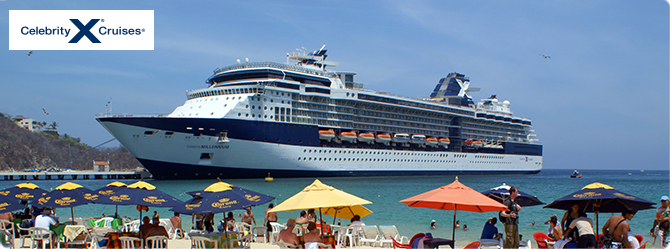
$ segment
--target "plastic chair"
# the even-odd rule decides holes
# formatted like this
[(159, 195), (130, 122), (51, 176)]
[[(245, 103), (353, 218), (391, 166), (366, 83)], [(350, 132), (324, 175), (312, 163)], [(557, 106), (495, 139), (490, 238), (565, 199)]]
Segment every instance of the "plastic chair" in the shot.
[(1, 243), (0, 244), (0, 248), (9, 248), (13, 249), (15, 248), (13, 242), (14, 244), (14, 237), (13, 233), (9, 234), (11, 233), (5, 229), (0, 229), (0, 236), (3, 236), (5, 242)]
[(214, 245), (214, 247), (209, 247), (209, 248), (218, 249), (218, 241), (213, 239), (208, 238), (201, 236), (194, 236), (192, 237), (191, 238), (191, 249), (204, 249), (208, 248), (207, 246), (207, 242)]
[(270, 236), (269, 240), (272, 242), (277, 242), (280, 231), (284, 228), (284, 225), (281, 224), (276, 222), (270, 222), (272, 229), (271, 233), (270, 231)]
[[(140, 238), (132, 237), (122, 236), (118, 238), (121, 242), (122, 249), (139, 249), (143, 247), (142, 245), (142, 241)], [(140, 246), (138, 247), (135, 246), (136, 243), (134, 242), (139, 242)]]
[(151, 236), (146, 238), (145, 248), (158, 249), (167, 249), (168, 237), (164, 236)]
[(400, 236), (398, 231), (395, 225), (380, 225), (379, 228), (381, 235), (380, 243), (383, 244), (383, 243), (387, 243), (391, 244), (393, 242), (388, 238), (392, 237), (402, 243), (406, 241), (408, 242), (409, 238), (405, 236)]
[(639, 249), (643, 249), (646, 248), (646, 244), (650, 241), (647, 241), (639, 247)]
[(345, 229), (345, 233), (341, 241), (341, 246), (345, 247), (348, 238), (349, 242), (350, 248), (358, 245), (357, 241), (359, 236), (359, 232), (361, 229), (361, 225), (350, 225)]
[(391, 237), (390, 239), (391, 239), (393, 244), (392, 244), (394, 249), (400, 248), (403, 249), (411, 249), (411, 244), (402, 244), (402, 243), (397, 241), (395, 238)]
[(256, 242), (258, 238), (262, 238), (263, 239), (263, 243), (268, 243), (267, 232), (267, 227), (261, 226), (257, 226), (252, 229), (253, 239), (253, 241)]
[(641, 245), (644, 240), (644, 236), (642, 235), (634, 235), (638, 241), (639, 245), (640, 243)]
[(481, 242), (477, 241), (473, 241), (475, 242), (472, 242), (464, 247), (463, 249), (475, 249), (479, 248), (479, 247), (481, 244)]
[[(279, 242), (275, 243), (281, 249), (292, 249), (296, 246), (283, 241), (277, 241)], [(298, 245), (297, 249), (303, 249), (302, 245)]]
[(537, 244), (537, 247), (540, 249), (547, 249), (548, 247), (547, 243), (546, 242), (547, 239), (550, 239), (547, 234), (541, 232), (537, 232), (533, 234), (533, 237)]
[(19, 233), (19, 238), (21, 241), (21, 247), (25, 247), (25, 240), (28, 239), (30, 240), (31, 239), (30, 234), (30, 228), (24, 228), (18, 225), (17, 223), (17, 230)]
[(361, 225), (362, 231), (362, 235), (363, 235), (360, 239), (359, 237), (359, 241), (362, 245), (365, 243), (370, 243), (371, 247), (378, 243), (380, 243), (381, 244), (379, 231), (376, 225), (363, 225), (362, 227)]
[[(37, 243), (41, 243), (43, 249), (46, 249), (46, 244), (48, 243), (52, 249), (54, 248), (52, 237), (52, 231), (49, 230), (44, 228), (38, 227), (33, 227), (29, 229), (30, 233), (31, 243), (31, 247), (29, 248), (34, 249), (32, 248), (36, 247)], [(57, 243), (59, 249), (59, 243)]]
[(115, 220), (111, 217), (103, 217), (95, 222), (95, 226), (98, 227), (112, 227), (112, 221)]

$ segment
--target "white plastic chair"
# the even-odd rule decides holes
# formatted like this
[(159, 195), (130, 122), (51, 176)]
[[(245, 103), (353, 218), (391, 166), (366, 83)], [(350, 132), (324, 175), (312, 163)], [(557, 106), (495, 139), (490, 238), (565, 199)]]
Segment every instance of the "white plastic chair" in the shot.
[(362, 236), (358, 239), (362, 246), (363, 245), (368, 242), (371, 246), (375, 246), (375, 244), (380, 243), (380, 237), (378, 229), (376, 225), (363, 225), (362, 227), (361, 225), (362, 231)]
[(393, 243), (391, 239), (390, 240), (391, 237), (397, 241), (403, 244), (405, 244), (409, 243), (409, 238), (405, 236), (400, 236), (398, 231), (395, 225), (381, 225), (380, 224), (379, 229), (381, 233), (380, 242), (380, 243), (382, 247), (384, 243), (388, 243), (391, 248), (393, 244)]
[(9, 234), (11, 233), (5, 229), (0, 229), (0, 236), (3, 236), (5, 242), (1, 243), (0, 244), (0, 248), (9, 248), (14, 249), (14, 237), (13, 233)]
[(95, 226), (98, 227), (112, 227), (112, 221), (115, 220), (111, 217), (103, 217), (95, 222)]
[(106, 247), (101, 247), (99, 246), (99, 242), (103, 239), (107, 239), (104, 237), (98, 236), (97, 234), (93, 233), (89, 233), (89, 236), (91, 241), (89, 244), (88, 249), (99, 249), (108, 248)]
[[(142, 240), (140, 238), (132, 237), (123, 236), (119, 237), (119, 239), (121, 242), (122, 249), (138, 249), (143, 248)], [(135, 246), (135, 242), (139, 242), (140, 246), (138, 247)]]
[(275, 222), (270, 222), (272, 229), (272, 230), (270, 234), (270, 241), (272, 242), (276, 242), (278, 241), (278, 237), (280, 232), (285, 226), (279, 223)]
[(480, 248), (499, 248), (497, 249), (503, 248), (504, 243), (502, 238), (497, 240), (495, 239), (480, 239)]
[(268, 243), (267, 232), (267, 227), (261, 226), (255, 226), (252, 231), (254, 243), (257, 239), (262, 237), (263, 241), (263, 243)]
[(26, 239), (31, 239), (30, 232), (30, 228), (24, 228), (17, 224), (17, 228), (20, 235), (19, 238), (21, 241), (21, 247), (25, 247), (25, 243)]
[[(30, 233), (31, 243), (31, 249), (36, 248), (37, 248), (37, 244), (41, 242), (42, 246), (43, 249), (46, 249), (46, 244), (49, 244), (50, 248), (54, 249), (54, 245), (52, 239), (52, 231), (49, 230), (44, 228), (38, 227), (33, 227), (29, 229)], [(60, 243), (56, 242), (58, 248), (60, 248)]]
[[(230, 240), (230, 247), (228, 248), (243, 249), (249, 249), (251, 244), (252, 236), (252, 234), (251, 233), (247, 233), (247, 235), (243, 236), (241, 235), (244, 233), (240, 233), (237, 235), (242, 236), (234, 239)], [(238, 245), (239, 246), (234, 246), (234, 245), (237, 241)]]
[(342, 239), (340, 242), (340, 246), (344, 247), (346, 245), (347, 239), (348, 239), (350, 247), (358, 246), (359, 232), (361, 229), (361, 225), (350, 225), (345, 229), (345, 233), (342, 235)]
[(168, 237), (164, 236), (151, 236), (147, 238), (146, 239), (145, 248), (156, 249), (167, 249)]
[(208, 238), (201, 236), (192, 236), (191, 239), (191, 249), (206, 249), (208, 248), (206, 243), (210, 243), (214, 244), (214, 247), (209, 247), (213, 249), (218, 249), (218, 241), (213, 239)]

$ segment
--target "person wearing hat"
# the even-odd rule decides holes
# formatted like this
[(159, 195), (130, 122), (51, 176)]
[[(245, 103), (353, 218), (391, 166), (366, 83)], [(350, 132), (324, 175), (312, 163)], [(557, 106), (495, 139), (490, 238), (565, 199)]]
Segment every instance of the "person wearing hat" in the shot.
[(660, 199), (661, 207), (657, 208), (655, 217), (652, 228), (650, 232), (654, 238), (654, 242), (652, 245), (656, 248), (664, 248), (667, 244), (670, 237), (668, 235), (670, 231), (669, 230), (670, 219), (669, 215), (670, 207), (669, 209), (670, 200), (668, 196), (662, 196)]
[(436, 221), (437, 220), (432, 220), (430, 224), (430, 228), (432, 229), (436, 229), (437, 228)]

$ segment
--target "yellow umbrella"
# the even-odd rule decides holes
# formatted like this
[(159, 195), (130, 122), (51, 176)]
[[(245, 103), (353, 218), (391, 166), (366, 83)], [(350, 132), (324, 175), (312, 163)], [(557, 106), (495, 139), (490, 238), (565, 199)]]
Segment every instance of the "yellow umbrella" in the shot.
[(337, 189), (331, 186), (321, 183), (317, 178), (314, 182), (295, 195), (289, 198), (273, 208), (270, 212), (278, 212), (300, 210), (315, 208), (340, 207), (360, 205), (368, 204), (372, 204), (372, 202), (366, 200)]
[[(332, 209), (333, 216), (340, 217), (339, 212), (351, 207), (359, 206), (364, 209), (360, 213), (353, 213), (351, 217), (353, 217), (353, 214), (357, 214), (362, 217), (366, 211), (370, 213), (372, 212), (360, 205), (372, 204), (372, 202), (358, 197), (337, 189), (331, 186), (324, 184), (317, 179), (315, 181), (300, 192), (284, 201), (269, 211), (272, 212), (278, 212), (300, 210), (318, 208), (320, 213), (327, 214), (321, 209)], [(334, 210), (340, 210), (337, 212)]]
[(332, 216), (339, 218), (350, 219), (354, 217), (354, 215), (359, 215), (360, 217), (364, 217), (368, 215), (373, 213), (372, 211), (361, 205), (354, 205), (356, 206), (334, 207), (328, 207), (321, 210), (324, 215)]

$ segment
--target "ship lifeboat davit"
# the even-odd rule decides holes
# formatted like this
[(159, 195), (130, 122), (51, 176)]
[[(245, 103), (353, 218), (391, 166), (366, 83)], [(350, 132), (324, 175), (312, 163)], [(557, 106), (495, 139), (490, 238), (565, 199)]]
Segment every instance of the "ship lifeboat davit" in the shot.
[(411, 136), (410, 142), (414, 144), (425, 144), (426, 142), (426, 136), (421, 134), (415, 134)]
[(426, 144), (429, 146), (433, 147), (437, 147), (438, 145), (438, 139), (434, 137), (429, 137), (431, 138), (426, 138)]
[(374, 142), (375, 138), (374, 134), (371, 132), (363, 132), (358, 135), (358, 141), (370, 144)]
[(406, 133), (397, 133), (393, 135), (392, 140), (393, 142), (398, 143), (408, 143), (410, 139), (410, 136)]
[(386, 133), (382, 134), (378, 134), (375, 139), (376, 142), (388, 145), (391, 141), (391, 135)]
[(330, 141), (331, 139), (335, 138), (335, 133), (333, 129), (330, 129), (326, 130), (319, 130), (319, 138), (322, 140), (326, 140)]
[(450, 144), (450, 139), (448, 138), (440, 138), (439, 141), (439, 145), (444, 146), (445, 148), (449, 146)]
[(340, 135), (340, 140), (345, 141), (352, 143), (356, 143), (357, 141), (357, 135), (355, 131), (351, 131), (347, 132), (341, 132)]

